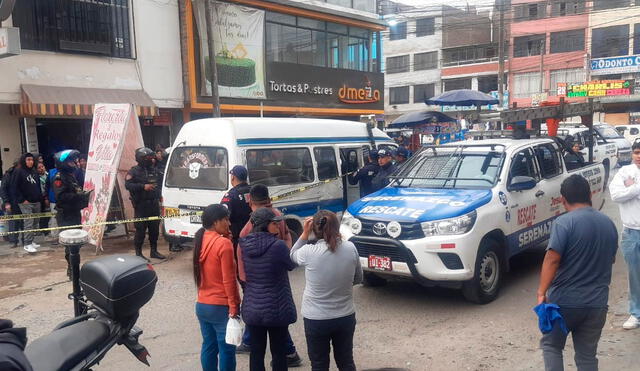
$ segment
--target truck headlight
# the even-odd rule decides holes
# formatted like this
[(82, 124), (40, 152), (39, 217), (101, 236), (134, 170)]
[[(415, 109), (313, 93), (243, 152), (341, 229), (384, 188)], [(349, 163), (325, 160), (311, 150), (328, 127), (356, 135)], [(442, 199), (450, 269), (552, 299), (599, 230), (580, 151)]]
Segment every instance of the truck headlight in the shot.
[(345, 210), (343, 213), (342, 217), (341, 224), (346, 227), (355, 235), (359, 234), (361, 232), (362, 228), (362, 224), (359, 219), (356, 218), (352, 216), (349, 212)]
[(421, 223), (422, 228), (425, 235), (427, 237), (443, 235), (457, 235), (466, 233), (471, 230), (476, 220), (477, 213), (475, 210), (467, 214), (458, 217)]
[(402, 229), (400, 224), (396, 221), (392, 221), (387, 224), (387, 233), (390, 237), (394, 238), (398, 238), (400, 236)]

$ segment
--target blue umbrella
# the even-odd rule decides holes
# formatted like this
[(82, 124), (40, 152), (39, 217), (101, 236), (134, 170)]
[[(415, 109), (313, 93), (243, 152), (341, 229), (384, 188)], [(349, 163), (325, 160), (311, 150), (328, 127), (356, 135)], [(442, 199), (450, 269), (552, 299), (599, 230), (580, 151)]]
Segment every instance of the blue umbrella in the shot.
[(392, 122), (389, 126), (391, 128), (396, 128), (411, 127), (423, 124), (435, 123), (456, 122), (456, 119), (450, 117), (442, 113), (434, 111), (422, 111), (418, 112), (414, 112), (405, 114), (399, 117)]
[(468, 89), (461, 89), (459, 90), (454, 90), (445, 92), (438, 96), (425, 100), (426, 104), (432, 105), (455, 106), (478, 106), (494, 104), (498, 104), (500, 101), (489, 95), (479, 91)]

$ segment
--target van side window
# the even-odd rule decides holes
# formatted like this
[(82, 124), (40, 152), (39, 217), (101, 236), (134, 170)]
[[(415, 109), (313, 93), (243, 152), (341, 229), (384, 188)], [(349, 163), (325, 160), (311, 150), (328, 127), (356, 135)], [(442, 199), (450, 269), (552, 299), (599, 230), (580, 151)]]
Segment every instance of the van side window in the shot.
[(261, 149), (249, 150), (246, 152), (249, 180), (251, 184), (263, 184), (269, 186), (303, 183), (314, 181), (314, 174), (310, 151), (306, 148), (275, 148), (273, 149)]
[(543, 144), (536, 147), (535, 150), (537, 160), (540, 167), (542, 177), (545, 179), (549, 179), (559, 175), (562, 171), (560, 160), (557, 149), (551, 144)]
[(638, 135), (640, 132), (640, 130), (637, 128), (630, 128), (630, 135)]
[(324, 180), (334, 178), (338, 176), (338, 172), (335, 154), (334, 148), (330, 147), (315, 147), (314, 150), (314, 155), (317, 163), (318, 169), (318, 176), (319, 180)]
[(509, 173), (509, 183), (515, 176), (525, 176), (530, 177), (538, 181), (539, 177), (538, 173), (536, 169), (534, 159), (530, 150), (526, 149), (518, 152), (512, 161), (511, 166)]

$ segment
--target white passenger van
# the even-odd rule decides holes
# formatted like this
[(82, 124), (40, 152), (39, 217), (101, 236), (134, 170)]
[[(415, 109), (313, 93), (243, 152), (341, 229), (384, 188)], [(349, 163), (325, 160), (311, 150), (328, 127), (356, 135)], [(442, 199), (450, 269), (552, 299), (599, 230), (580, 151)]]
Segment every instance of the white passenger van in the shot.
[[(231, 188), (229, 171), (236, 165), (247, 166), (249, 185), (262, 184), (267, 185), (275, 205), (286, 216), (288, 225), (295, 239), (301, 232), (302, 218), (313, 215), (318, 209), (326, 209), (340, 213), (351, 203), (359, 199), (359, 185), (350, 185), (343, 175), (356, 170), (363, 165), (363, 150), (370, 147), (375, 142), (376, 147), (391, 146), (395, 145), (389, 137), (378, 129), (368, 129), (366, 124), (352, 121), (321, 119), (285, 118), (213, 118), (193, 121), (185, 124), (176, 138), (168, 161), (162, 190), (164, 215), (175, 215), (201, 210), (209, 204), (220, 202), (224, 194)], [(172, 241), (179, 239), (191, 239), (202, 225), (198, 214), (176, 218), (165, 219), (164, 226), (166, 236)]]

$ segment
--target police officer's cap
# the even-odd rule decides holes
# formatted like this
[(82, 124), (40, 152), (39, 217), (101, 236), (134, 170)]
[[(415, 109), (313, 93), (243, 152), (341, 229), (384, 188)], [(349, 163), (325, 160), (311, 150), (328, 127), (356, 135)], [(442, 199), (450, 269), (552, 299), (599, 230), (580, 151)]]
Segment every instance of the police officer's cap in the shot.
[(406, 148), (402, 147), (399, 147), (396, 152), (396, 155), (405, 157), (406, 158), (408, 157), (409, 153), (409, 152)]
[(229, 173), (237, 178), (241, 181), (246, 181), (247, 179), (248, 174), (247, 170), (244, 166), (240, 165), (236, 165), (231, 169)]
[(378, 157), (380, 158), (384, 157), (388, 157), (392, 156), (392, 151), (388, 149), (384, 148), (379, 150), (378, 151)]
[(372, 160), (377, 160), (379, 156), (378, 151), (374, 149), (369, 151), (369, 156), (370, 156)]

